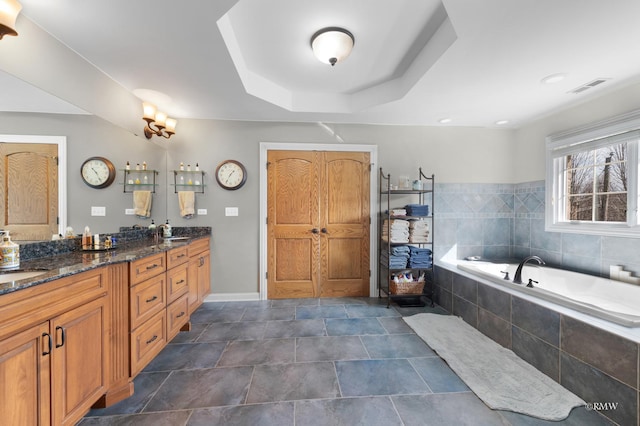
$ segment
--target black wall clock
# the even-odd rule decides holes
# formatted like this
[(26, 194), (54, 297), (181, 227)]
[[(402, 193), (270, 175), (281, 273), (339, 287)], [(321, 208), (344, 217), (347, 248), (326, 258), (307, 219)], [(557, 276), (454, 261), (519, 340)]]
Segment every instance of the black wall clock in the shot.
[(228, 190), (236, 190), (242, 187), (246, 183), (247, 175), (246, 169), (242, 163), (234, 160), (226, 160), (221, 163), (218, 166), (215, 173), (216, 180), (221, 187)]
[(103, 157), (90, 157), (82, 164), (80, 172), (83, 182), (92, 188), (99, 189), (105, 188), (111, 185), (115, 179), (116, 173), (116, 169), (111, 161)]

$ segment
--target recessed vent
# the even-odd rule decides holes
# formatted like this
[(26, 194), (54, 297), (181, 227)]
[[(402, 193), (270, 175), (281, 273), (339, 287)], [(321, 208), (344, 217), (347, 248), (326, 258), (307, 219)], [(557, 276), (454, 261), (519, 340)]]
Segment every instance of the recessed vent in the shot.
[(605, 82), (610, 79), (603, 78), (599, 78), (576, 88), (566, 93), (578, 94), (601, 84)]

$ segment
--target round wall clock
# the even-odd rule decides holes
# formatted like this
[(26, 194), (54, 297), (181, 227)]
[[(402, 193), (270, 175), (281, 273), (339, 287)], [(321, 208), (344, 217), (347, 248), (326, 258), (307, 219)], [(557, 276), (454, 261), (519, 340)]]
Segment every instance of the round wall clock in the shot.
[(215, 173), (216, 180), (221, 187), (228, 190), (236, 190), (240, 188), (245, 184), (247, 177), (246, 169), (242, 163), (234, 160), (226, 160), (221, 163), (218, 166)]
[(100, 189), (105, 188), (111, 185), (115, 179), (116, 173), (116, 169), (111, 161), (103, 157), (89, 157), (82, 165), (80, 170), (83, 181), (89, 186), (93, 188)]

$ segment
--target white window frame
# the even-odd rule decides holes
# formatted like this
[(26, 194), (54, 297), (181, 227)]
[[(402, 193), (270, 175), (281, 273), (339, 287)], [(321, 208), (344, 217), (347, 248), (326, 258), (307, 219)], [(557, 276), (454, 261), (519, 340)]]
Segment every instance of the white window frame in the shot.
[[(557, 134), (551, 135), (546, 138), (546, 182), (545, 227), (546, 231), (640, 238), (640, 221), (638, 210), (640, 202), (639, 198), (638, 171), (640, 167), (639, 151), (640, 129), (640, 109), (629, 113), (606, 120)], [(565, 214), (563, 203), (555, 203), (566, 193), (566, 184), (563, 171), (564, 165), (562, 160), (567, 154), (594, 149), (603, 146), (619, 143), (628, 141), (627, 161), (628, 173), (627, 222), (604, 222), (570, 221), (564, 220)]]

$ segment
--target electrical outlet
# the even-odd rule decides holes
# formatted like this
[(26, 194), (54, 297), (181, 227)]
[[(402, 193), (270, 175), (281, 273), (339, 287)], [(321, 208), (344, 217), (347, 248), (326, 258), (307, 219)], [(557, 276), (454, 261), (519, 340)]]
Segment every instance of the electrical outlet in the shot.
[(134, 215), (135, 213), (135, 209), (131, 208), (132, 209), (125, 209), (125, 215)]
[(91, 216), (106, 216), (106, 207), (100, 206), (101, 207), (95, 206), (91, 206)]
[(207, 209), (197, 209), (197, 214), (200, 215), (207, 215)]
[(238, 207), (226, 207), (225, 210), (225, 216), (238, 216), (239, 214), (239, 212)]

